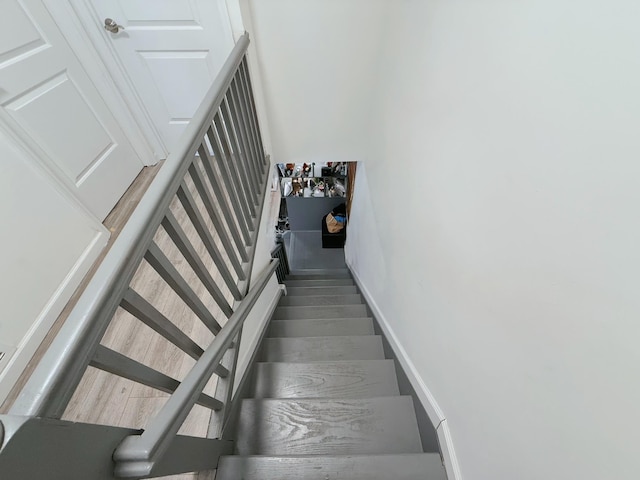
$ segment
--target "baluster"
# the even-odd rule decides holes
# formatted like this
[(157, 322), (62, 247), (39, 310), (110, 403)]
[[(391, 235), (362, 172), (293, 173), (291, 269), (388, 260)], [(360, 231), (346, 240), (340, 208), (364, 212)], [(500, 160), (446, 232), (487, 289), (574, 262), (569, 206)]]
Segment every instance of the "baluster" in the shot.
[(251, 115), (245, 94), (243, 80), (242, 72), (239, 68), (229, 88), (232, 94), (236, 99), (236, 104), (245, 129), (246, 130), (247, 140), (252, 145), (252, 155), (251, 159), (254, 166), (256, 176), (260, 179), (262, 179), (263, 173), (263, 167), (253, 133), (253, 126), (251, 120)]
[[(227, 125), (228, 118), (222, 116), (222, 107), (220, 114), (215, 116), (213, 121), (215, 130), (222, 146), (224, 154), (221, 158), (229, 171), (233, 186), (236, 190), (238, 197), (246, 208), (252, 221), (255, 217), (255, 209), (251, 195), (246, 193), (243, 183), (250, 179), (244, 179), (240, 177), (238, 165), (239, 162), (234, 159), (234, 155), (232, 147), (229, 142), (233, 133), (232, 125)], [(243, 154), (241, 144), (236, 154), (237, 159)]]
[(119, 305), (125, 310), (148, 326), (196, 360), (202, 355), (203, 349), (166, 317), (130, 287), (129, 287)]
[(209, 329), (212, 333), (216, 334), (220, 331), (221, 327), (207, 308), (179, 273), (160, 249), (155, 242), (152, 241), (144, 257), (147, 261), (158, 273), (165, 281), (183, 300)]
[(220, 185), (216, 174), (213, 168), (213, 161), (203, 144), (199, 149), (199, 154), (204, 168), (223, 215), (229, 227), (243, 262), (249, 261), (245, 242), (240, 237), (239, 228), (245, 238), (250, 239), (248, 231), (243, 221), (236, 218), (230, 208), (228, 199)]
[[(102, 345), (98, 345), (94, 356), (90, 363), (93, 367), (142, 384), (167, 393), (173, 393), (180, 384), (177, 380)], [(223, 403), (217, 399), (201, 392), (197, 398), (196, 403), (215, 410), (219, 410), (223, 408)]]
[(227, 96), (226, 101), (221, 104), (221, 109), (226, 118), (230, 118), (230, 123), (233, 128), (231, 129), (234, 142), (238, 147), (236, 151), (240, 151), (239, 142), (242, 140), (244, 155), (237, 155), (236, 159), (245, 176), (248, 181), (245, 183), (249, 190), (247, 197), (250, 201), (250, 206), (252, 209), (252, 215), (255, 215), (255, 209), (256, 199), (259, 192), (259, 184), (258, 179), (253, 168), (246, 141), (241, 130), (236, 106), (233, 97)]
[[(206, 228), (206, 224), (204, 219), (197, 208), (194, 198), (184, 184), (178, 189), (177, 196), (213, 260), (225, 282), (236, 300), (240, 300), (242, 296), (225, 261), (225, 257), (219, 249), (209, 230)], [(241, 270), (241, 279), (244, 279), (244, 274)]]
[(163, 227), (185, 258), (203, 284), (222, 311), (227, 317), (231, 316), (233, 310), (227, 301), (222, 292), (212, 277), (185, 233), (170, 210), (166, 214), (162, 222)]
[[(242, 268), (236, 256), (235, 250), (224, 228), (224, 224), (215, 207), (213, 201), (200, 176), (198, 169), (192, 164), (189, 170), (190, 175), (199, 194), (210, 217), (222, 244), (231, 263), (238, 275), (242, 276)], [(183, 182), (183, 191), (187, 188)]]
[[(246, 225), (249, 231), (254, 231), (253, 219), (246, 200), (240, 193), (236, 184), (232, 179), (231, 171), (229, 168), (227, 158), (231, 155), (228, 144), (222, 138), (218, 138), (220, 129), (222, 129), (222, 135), (225, 135), (219, 118), (217, 114), (213, 121), (213, 126), (207, 132), (208, 137), (214, 151), (214, 156), (217, 160), (218, 167), (222, 177), (223, 183), (231, 199), (233, 205), (237, 212), (239, 209), (238, 216)], [(248, 245), (251, 240), (247, 240)]]
[(260, 129), (254, 97), (251, 85), (252, 85), (246, 55), (245, 56), (240, 65), (241, 70), (245, 79), (246, 89), (248, 93), (248, 97), (250, 104), (252, 116), (254, 123), (260, 154), (261, 164), (266, 166), (267, 162), (267, 158), (264, 153), (264, 148), (262, 143), (262, 139)]
[[(236, 78), (230, 84), (227, 98), (231, 100), (230, 104), (236, 116), (239, 130), (243, 140), (246, 145), (245, 149), (246, 153), (246, 160), (255, 183), (254, 191), (256, 196), (253, 201), (259, 202), (261, 184), (260, 183), (261, 175), (258, 165), (257, 154), (249, 131), (247, 114), (246, 109), (243, 104), (243, 99), (241, 98)], [(239, 73), (237, 71), (236, 77)]]

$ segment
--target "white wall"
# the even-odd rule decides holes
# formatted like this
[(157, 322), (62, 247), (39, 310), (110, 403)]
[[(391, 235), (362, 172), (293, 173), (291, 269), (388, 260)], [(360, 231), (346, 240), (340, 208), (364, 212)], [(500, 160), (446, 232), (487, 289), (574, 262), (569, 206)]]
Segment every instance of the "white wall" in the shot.
[(0, 317), (0, 351), (10, 351), (0, 367), (0, 405), (4, 399), (78, 284), (106, 243), (108, 236), (106, 229), (81, 208), (51, 176), (44, 173), (35, 161), (17, 146), (10, 137), (0, 130), (0, 216), (2, 223), (0, 230), (0, 244), (2, 251), (0, 258), (0, 302), (3, 308)]
[(348, 1), (328, 0), (244, 0), (243, 18), (250, 33), (257, 57), (262, 82), (258, 89), (263, 94), (270, 137), (272, 161), (276, 162), (357, 160), (363, 156), (366, 147), (367, 123), (373, 81), (371, 74), (379, 51), (380, 34), (385, 24), (387, 4), (384, 0), (352, 0)]
[(640, 93), (640, 3), (629, 1), (521, 0), (517, 1), (396, 1), (380, 62), (367, 161), (360, 165), (347, 249), (349, 262), (373, 296), (388, 323), (445, 415), (465, 480), (636, 479), (640, 468), (638, 423), (640, 398), (640, 296), (637, 291), (640, 268), (640, 224), (638, 220), (640, 164)]

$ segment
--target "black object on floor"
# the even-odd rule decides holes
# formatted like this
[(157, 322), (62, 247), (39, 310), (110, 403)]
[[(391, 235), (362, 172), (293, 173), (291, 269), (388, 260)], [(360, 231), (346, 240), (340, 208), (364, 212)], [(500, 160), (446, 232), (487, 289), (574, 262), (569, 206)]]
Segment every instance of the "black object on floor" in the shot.
[(333, 233), (329, 233), (326, 222), (326, 214), (322, 219), (322, 248), (343, 248), (346, 238), (346, 227), (339, 232)]
[[(343, 229), (335, 233), (330, 233), (328, 229), (326, 221), (327, 215), (322, 218), (322, 248), (343, 248), (346, 240), (346, 223)], [(346, 215), (346, 207), (344, 203), (334, 207), (331, 213), (333, 215)]]

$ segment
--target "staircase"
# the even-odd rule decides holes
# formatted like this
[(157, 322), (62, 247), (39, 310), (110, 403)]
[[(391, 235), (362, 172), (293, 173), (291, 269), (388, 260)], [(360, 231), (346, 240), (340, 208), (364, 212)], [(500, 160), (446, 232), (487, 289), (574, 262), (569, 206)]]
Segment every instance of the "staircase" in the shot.
[(381, 337), (375, 334), (372, 318), (348, 271), (342, 270), (327, 275), (288, 275), (286, 282), (288, 295), (282, 298), (271, 320), (255, 364), (251, 397), (242, 401), (237, 427), (236, 455), (221, 457), (216, 479), (221, 480), (368, 480), (373, 479), (422, 480), (446, 480), (439, 454), (423, 452), (412, 397), (400, 395), (393, 360), (385, 359)]

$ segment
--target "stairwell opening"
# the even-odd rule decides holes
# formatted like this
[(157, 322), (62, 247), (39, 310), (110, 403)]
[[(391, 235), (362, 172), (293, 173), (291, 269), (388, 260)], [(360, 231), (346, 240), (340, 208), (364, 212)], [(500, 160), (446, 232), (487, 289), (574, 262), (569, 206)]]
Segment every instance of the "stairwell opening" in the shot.
[[(290, 266), (293, 272), (301, 273), (305, 271), (329, 271), (345, 268), (344, 245), (348, 228), (348, 211), (357, 162), (319, 162), (317, 163), (282, 163), (275, 166), (278, 184), (281, 196), (281, 206), (276, 231), (283, 239), (289, 256)], [(338, 233), (330, 232), (326, 224), (326, 216), (333, 212), (340, 221), (344, 218), (346, 226)]]
[[(330, 275), (340, 269), (347, 269), (343, 248), (322, 248), (320, 221), (335, 205), (345, 202), (348, 217), (353, 196), (356, 192), (354, 188), (358, 162), (343, 162), (318, 164), (311, 163), (279, 164), (275, 166), (281, 198), (281, 203), (276, 234), (282, 238), (287, 253), (291, 274), (318, 274), (325, 273)], [(406, 374), (400, 365), (393, 350), (372, 311), (367, 304), (367, 311), (373, 322), (375, 334), (381, 336), (385, 358), (394, 360), (400, 394), (412, 397), (424, 452), (440, 452), (436, 430), (429, 418)], [(328, 175), (335, 171), (343, 173), (345, 189), (343, 197), (326, 196), (314, 197), (305, 197), (304, 186), (305, 179), (321, 177), (323, 173)], [(286, 186), (296, 183), (296, 179), (303, 187), (295, 189)], [(338, 295), (343, 290), (334, 292)]]

